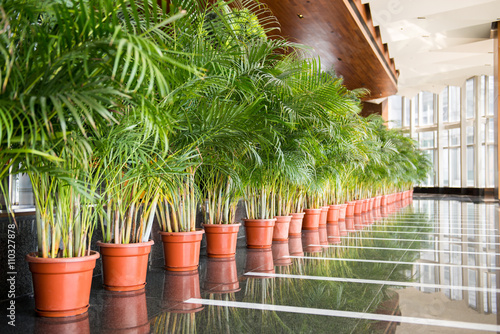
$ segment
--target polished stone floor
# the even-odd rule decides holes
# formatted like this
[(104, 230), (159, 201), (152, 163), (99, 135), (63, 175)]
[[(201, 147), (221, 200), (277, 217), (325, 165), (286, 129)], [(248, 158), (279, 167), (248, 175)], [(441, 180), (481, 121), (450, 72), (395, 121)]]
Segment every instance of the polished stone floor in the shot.
[(486, 333), (500, 332), (497, 312), (500, 292), (498, 222), (498, 204), (459, 198), (434, 198), (426, 196), (395, 205), (383, 210), (377, 210), (340, 223), (340, 237), (330, 225), (316, 232), (307, 232), (284, 243), (277, 243), (268, 251), (246, 250), (244, 238), (240, 238), (236, 258), (231, 260), (212, 260), (202, 254), (199, 270), (189, 273), (170, 273), (162, 269), (162, 256), (153, 256), (145, 291), (124, 294), (105, 291), (98, 276), (94, 279), (88, 315), (63, 319), (46, 319), (35, 316), (33, 298), (23, 297), (18, 300), (16, 333), (316, 333)]

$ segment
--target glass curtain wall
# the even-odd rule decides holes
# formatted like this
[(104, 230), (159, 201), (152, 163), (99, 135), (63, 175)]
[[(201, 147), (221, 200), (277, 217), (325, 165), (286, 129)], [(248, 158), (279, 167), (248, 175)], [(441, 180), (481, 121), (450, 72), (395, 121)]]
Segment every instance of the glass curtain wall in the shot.
[(442, 90), (440, 94), (436, 94), (429, 92), (422, 92), (411, 98), (396, 96), (389, 97), (389, 127), (401, 128), (404, 133), (418, 141), (420, 149), (426, 153), (434, 166), (428, 177), (421, 185), (428, 187), (461, 187), (494, 188), (494, 164), (495, 155), (494, 144), (495, 137), (494, 118), (494, 78), (490, 76), (479, 76), (468, 79), (462, 86), (449, 86)]

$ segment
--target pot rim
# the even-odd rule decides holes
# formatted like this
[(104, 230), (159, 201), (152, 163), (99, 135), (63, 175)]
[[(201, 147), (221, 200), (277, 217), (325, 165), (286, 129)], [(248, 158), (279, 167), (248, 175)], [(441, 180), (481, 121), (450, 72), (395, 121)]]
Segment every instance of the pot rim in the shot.
[(207, 226), (216, 227), (224, 227), (235, 226), (233, 227), (237, 226), (241, 226), (241, 223), (237, 223), (223, 224), (217, 224), (203, 223), (202, 225), (203, 227)]
[(59, 263), (78, 262), (82, 262), (86, 261), (95, 260), (99, 258), (100, 257), (100, 253), (96, 251), (92, 250), (91, 250), (89, 255), (86, 255), (81, 257), (59, 258), (44, 258), (36, 256), (37, 252), (32, 252), (27, 254), (25, 258), (27, 262), (32, 263)]
[(194, 231), (184, 232), (173, 232), (159, 231), (157, 232), (161, 235), (175, 235), (180, 236), (184, 235), (201, 234), (205, 233), (204, 229), (200, 228), (198, 228)]
[(154, 242), (151, 238), (150, 240), (146, 242), (134, 243), (123, 244), (107, 243), (101, 241), (97, 241), (97, 245), (100, 247), (115, 248), (130, 248), (147, 246), (155, 244), (154, 243)]

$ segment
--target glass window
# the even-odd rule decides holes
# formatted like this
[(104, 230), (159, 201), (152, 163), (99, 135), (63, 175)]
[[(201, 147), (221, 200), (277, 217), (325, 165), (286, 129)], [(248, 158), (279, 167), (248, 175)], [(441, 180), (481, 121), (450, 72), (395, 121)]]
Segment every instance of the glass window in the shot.
[(494, 77), (489, 75), (488, 80), (488, 115), (494, 115), (494, 109), (495, 111), (494, 104)]
[(466, 115), (467, 119), (475, 118), (474, 117), (474, 80), (473, 78), (466, 80)]
[(448, 91), (448, 87), (447, 87), (441, 92), (440, 97), (441, 110), (443, 118), (443, 122), (448, 122), (449, 120), (449, 110)]
[(443, 186), (449, 186), (449, 151), (446, 147), (446, 149), (443, 149), (443, 154), (442, 158), (443, 158), (442, 162), (443, 166), (442, 165), (443, 175)]
[(443, 130), (441, 133), (441, 142), (443, 147), (445, 147), (449, 146), (449, 130)]
[(493, 145), (489, 145), (488, 148), (488, 182), (487, 187), (495, 187), (494, 180), (495, 171), (494, 168), (494, 147)]
[(482, 123), (480, 126), (481, 131), (479, 136), (480, 138), (480, 143), (483, 144), (485, 143), (486, 139), (486, 123)]
[(486, 88), (486, 76), (481, 76), (479, 82), (480, 86), (479, 90), (479, 116), (484, 116), (485, 114), (485, 108)]
[(420, 132), (419, 135), (420, 147), (423, 148), (434, 148), (435, 146), (435, 137), (436, 131), (429, 131), (427, 132)]
[(422, 106), (421, 110), (422, 114), (421, 117), (422, 124), (419, 125), (427, 125), (434, 124), (434, 94), (433, 94), (429, 92), (422, 92)]
[(450, 166), (451, 186), (454, 187), (461, 187), (460, 168), (460, 148), (452, 148), (454, 149), (450, 149)]
[(494, 126), (494, 119), (490, 118), (488, 120), (488, 135), (487, 142), (489, 143), (493, 143), (494, 141), (494, 133), (495, 135)]
[(467, 149), (466, 163), (467, 165), (467, 186), (474, 186), (474, 146), (468, 146)]
[(467, 126), (466, 131), (466, 135), (467, 139), (466, 143), (469, 144), (474, 144), (474, 127), (472, 126)]
[(390, 96), (389, 99), (389, 119), (391, 122), (391, 127), (401, 127), (402, 115), (402, 98), (399, 96)]
[(403, 126), (409, 127), (410, 126), (411, 114), (411, 101), (410, 99), (405, 97), (404, 100), (404, 122)]
[(483, 188), (485, 187), (485, 183), (486, 183), (485, 179), (486, 175), (485, 170), (486, 159), (485, 152), (485, 146), (483, 145), (481, 145), (479, 149), (480, 149), (478, 165), (479, 170), (482, 171), (479, 175), (479, 182), (478, 187)]
[(461, 107), (460, 98), (460, 87), (452, 86), (449, 87), (450, 101), (450, 117), (449, 115), (450, 122), (456, 122), (460, 121), (460, 105)]
[(416, 96), (412, 98), (412, 102), (414, 113), (414, 126), (419, 126), (419, 94), (416, 95)]
[(460, 144), (460, 128), (453, 128), (455, 129), (450, 129), (450, 146), (459, 146)]

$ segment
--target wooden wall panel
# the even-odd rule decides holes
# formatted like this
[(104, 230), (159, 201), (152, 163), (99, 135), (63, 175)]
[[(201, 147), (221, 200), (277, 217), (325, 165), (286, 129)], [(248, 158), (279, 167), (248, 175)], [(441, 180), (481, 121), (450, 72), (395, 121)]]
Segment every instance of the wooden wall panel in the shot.
[(323, 69), (327, 70), (333, 68), (337, 74), (343, 77), (345, 85), (350, 89), (361, 88), (368, 88), (371, 93), (365, 100), (390, 96), (397, 92), (397, 72), (394, 67), (394, 63), (389, 56), (385, 46), (381, 43), (380, 36), (372, 36), (373, 33), (377, 34), (377, 30), (371, 23), (371, 16), (366, 6), (361, 4), (359, 0), (263, 0), (277, 17), (282, 27), (281, 35), (293, 41), (302, 43), (311, 46), (314, 50), (311, 55), (320, 55)]

